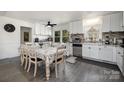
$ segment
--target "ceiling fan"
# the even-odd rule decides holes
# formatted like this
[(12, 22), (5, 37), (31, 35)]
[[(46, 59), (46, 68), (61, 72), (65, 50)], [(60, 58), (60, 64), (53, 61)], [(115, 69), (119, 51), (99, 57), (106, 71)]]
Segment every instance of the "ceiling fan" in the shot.
[(51, 24), (49, 20), (47, 24), (45, 25), (47, 26), (53, 27), (54, 26), (58, 24)]

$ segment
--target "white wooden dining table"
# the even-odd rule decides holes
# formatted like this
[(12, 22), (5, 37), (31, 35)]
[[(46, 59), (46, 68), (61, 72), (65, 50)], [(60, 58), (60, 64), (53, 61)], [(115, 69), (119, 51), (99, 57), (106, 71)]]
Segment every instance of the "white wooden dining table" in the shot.
[(44, 48), (38, 48), (36, 49), (37, 55), (37, 57), (42, 59), (45, 60), (46, 72), (46, 79), (49, 80), (50, 74), (50, 64), (54, 61), (56, 52), (57, 51), (57, 47), (48, 47)]
[[(50, 74), (50, 64), (52, 64), (52, 63), (55, 59), (55, 55), (57, 51), (57, 48), (59, 47), (49, 47), (51, 46), (47, 47), (43, 47), (41, 48), (36, 46), (32, 46), (35, 47), (36, 53), (37, 53), (37, 57), (43, 59), (45, 62), (45, 64), (46, 68), (45, 66), (46, 70), (46, 80), (49, 80)], [(29, 47), (28, 50), (29, 48), (30, 50), (30, 46), (29, 46), (25, 46), (28, 47)], [(20, 53), (20, 49), (19, 47), (19, 51)]]

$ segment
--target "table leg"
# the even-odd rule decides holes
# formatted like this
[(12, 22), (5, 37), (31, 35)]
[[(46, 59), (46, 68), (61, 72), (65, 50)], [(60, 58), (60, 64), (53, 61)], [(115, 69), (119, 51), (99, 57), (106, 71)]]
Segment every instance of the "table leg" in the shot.
[(49, 59), (50, 58), (46, 57), (46, 79), (49, 80), (50, 73), (49, 64)]

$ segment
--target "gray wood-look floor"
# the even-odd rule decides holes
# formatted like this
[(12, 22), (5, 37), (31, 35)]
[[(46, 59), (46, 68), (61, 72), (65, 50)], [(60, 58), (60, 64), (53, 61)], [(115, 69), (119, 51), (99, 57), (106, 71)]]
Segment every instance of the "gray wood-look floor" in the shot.
[(98, 62), (90, 60), (79, 58), (77, 58), (77, 62), (73, 64), (69, 63), (62, 64), (58, 66), (58, 78), (55, 78), (55, 73), (54, 68), (51, 64), (51, 73), (50, 80), (48, 81), (46, 81), (45, 76), (45, 66), (46, 65), (42, 64), (38, 67), (38, 72), (36, 77), (34, 79), (33, 74), (33, 70), (34, 66), (32, 65), (31, 71), (28, 73), (24, 70), (23, 66), (20, 66), (20, 58), (18, 57), (14, 58), (7, 59), (1, 60), (0, 61), (0, 81), (3, 82), (122, 82), (124, 81), (124, 77), (122, 75), (119, 69), (116, 65), (113, 65), (105, 63)]

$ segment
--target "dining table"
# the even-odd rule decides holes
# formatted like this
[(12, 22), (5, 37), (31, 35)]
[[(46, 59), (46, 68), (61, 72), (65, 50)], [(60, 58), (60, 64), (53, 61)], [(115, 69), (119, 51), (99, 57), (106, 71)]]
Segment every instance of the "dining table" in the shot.
[[(52, 64), (55, 59), (56, 54), (58, 47), (56, 46), (57, 47), (53, 46), (55, 47), (48, 47), (36, 48), (37, 56), (39, 58), (43, 59), (45, 61), (46, 75), (46, 80), (49, 80), (50, 74), (50, 64)], [(65, 51), (64, 55), (66, 55), (66, 49), (62, 49), (59, 51)]]
[[(49, 80), (50, 74), (50, 64), (52, 64), (55, 59), (55, 57), (57, 50), (58, 46), (47, 46), (40, 48), (42, 47), (38, 47), (33, 45), (33, 48), (34, 46), (37, 54), (37, 57), (42, 59), (45, 63), (46, 79), (47, 80)], [(30, 46), (25, 46), (29, 49), (30, 49)], [(65, 49), (63, 50), (65, 51)], [(19, 50), (20, 50), (20, 49), (19, 48)], [(65, 53), (65, 54), (66, 54), (67, 53)]]
[(49, 80), (50, 74), (50, 63), (51, 65), (54, 60), (55, 60), (55, 56), (57, 49), (57, 47), (47, 47), (43, 48), (38, 48), (36, 49), (37, 55), (37, 57), (40, 58), (45, 61), (46, 75), (46, 79)]

